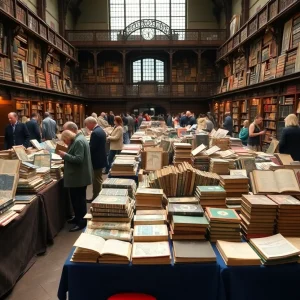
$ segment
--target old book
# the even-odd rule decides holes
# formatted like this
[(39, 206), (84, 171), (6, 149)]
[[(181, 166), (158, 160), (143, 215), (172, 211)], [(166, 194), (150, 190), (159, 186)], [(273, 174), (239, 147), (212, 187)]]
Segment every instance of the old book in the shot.
[(99, 195), (112, 196), (128, 196), (128, 190), (124, 189), (105, 188), (102, 188)]
[(15, 204), (15, 205), (11, 207), (11, 210), (16, 212), (19, 213), (23, 210), (25, 209), (26, 205), (24, 204)]
[(283, 54), (289, 49), (290, 45), (291, 33), (292, 31), (293, 19), (291, 19), (285, 23), (284, 26), (282, 42), (282, 48), (281, 53)]
[(145, 170), (149, 171), (153, 171), (161, 169), (163, 165), (163, 152), (161, 151), (146, 151), (146, 157)]
[(170, 264), (171, 262), (171, 255), (169, 243), (167, 241), (157, 242), (136, 242), (136, 240), (133, 244), (132, 255), (132, 263), (135, 264)]
[(38, 150), (42, 150), (42, 148), (39, 142), (35, 139), (34, 140), (30, 140), (30, 142), (33, 146), (35, 148)]
[(290, 154), (286, 154), (276, 153), (274, 154), (275, 156), (279, 161), (282, 165), (289, 165), (294, 161), (291, 156)]
[(240, 223), (241, 220), (237, 213), (232, 209), (223, 209), (207, 207), (206, 210), (208, 216), (210, 221), (225, 222), (236, 223)]
[(234, 242), (220, 241), (218, 240), (216, 244), (217, 248), (219, 251), (226, 265), (230, 266), (234, 266), (261, 265), (261, 259), (251, 247), (248, 243), (240, 242)]
[(37, 196), (35, 195), (16, 195), (15, 198), (15, 204), (27, 204), (31, 203), (34, 199), (36, 199)]
[(168, 213), (171, 215), (177, 215), (196, 216), (203, 216), (204, 212), (200, 204), (169, 204), (168, 207)]
[(127, 196), (115, 196), (99, 195), (94, 199), (92, 203), (92, 207), (119, 209), (124, 209), (128, 207), (129, 203), (129, 197)]
[(191, 152), (193, 156), (196, 156), (207, 148), (204, 144), (202, 144), (199, 146)]
[(172, 225), (174, 229), (181, 227), (202, 227), (206, 228), (209, 223), (208, 222), (206, 218), (201, 216), (193, 217), (195, 216), (186, 216), (174, 215), (172, 219)]
[(173, 241), (174, 255), (174, 256), (175, 263), (187, 263), (208, 262), (215, 262), (216, 260), (216, 256), (210, 243), (206, 241)]
[(137, 242), (148, 242), (163, 241), (167, 241), (168, 239), (168, 230), (166, 225), (135, 225), (134, 228), (134, 241)]
[(104, 229), (109, 230), (126, 231), (130, 231), (131, 227), (131, 223), (129, 222), (102, 222), (88, 221), (87, 226), (88, 228), (93, 229)]
[(199, 204), (199, 199), (196, 197), (171, 197), (169, 198), (168, 199), (168, 203), (171, 204)]
[(158, 210), (138, 210), (136, 211), (136, 215), (166, 215), (166, 210), (162, 209)]
[(102, 238), (98, 236), (85, 233), (82, 233), (76, 241), (74, 245), (76, 248), (73, 255), (71, 260), (75, 262), (97, 262), (97, 261), (105, 263), (127, 263), (130, 261), (132, 246), (130, 243), (122, 241), (114, 240), (108, 240), (106, 241)]
[(252, 174), (253, 176), (252, 185), (256, 186), (255, 187), (256, 193), (271, 193), (269, 194), (276, 193), (286, 193), (291, 192), (300, 193), (299, 185), (293, 170), (285, 169), (273, 171), (266, 171), (254, 170)]
[(239, 169), (235, 170), (230, 170), (230, 175), (237, 176), (243, 176), (247, 177), (247, 171), (244, 169)]
[(134, 218), (134, 225), (154, 225), (165, 224), (167, 221), (166, 215), (161, 215), (161, 214), (159, 215), (135, 215)]
[(56, 144), (55, 153), (58, 154), (59, 154), (59, 151), (67, 152), (68, 151), (68, 147), (64, 145), (60, 144), (62, 143), (58, 143)]
[(39, 167), (46, 167), (51, 168), (51, 155), (49, 154), (37, 154), (35, 155), (34, 156), (34, 162), (33, 164)]
[(272, 236), (263, 238), (256, 238), (250, 239), (250, 244), (261, 257), (265, 264), (273, 261), (291, 258), (297, 261), (300, 253), (300, 250), (298, 249), (287, 240), (280, 234), (277, 234)]
[(29, 159), (26, 153), (24, 146), (14, 146), (12, 147), (16, 154), (19, 160), (24, 161), (29, 161)]
[(85, 233), (94, 235), (99, 236), (106, 240), (109, 239), (113, 239), (117, 240), (126, 241), (130, 242), (132, 239), (132, 231), (130, 230), (126, 231), (122, 230), (110, 229), (95, 229), (87, 228), (85, 231)]

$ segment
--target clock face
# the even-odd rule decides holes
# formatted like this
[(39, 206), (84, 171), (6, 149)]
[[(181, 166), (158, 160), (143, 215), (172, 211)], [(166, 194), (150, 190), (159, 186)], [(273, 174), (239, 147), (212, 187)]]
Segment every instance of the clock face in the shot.
[(142, 35), (144, 39), (149, 40), (153, 39), (154, 37), (154, 29), (150, 28), (145, 28), (143, 29), (142, 30)]

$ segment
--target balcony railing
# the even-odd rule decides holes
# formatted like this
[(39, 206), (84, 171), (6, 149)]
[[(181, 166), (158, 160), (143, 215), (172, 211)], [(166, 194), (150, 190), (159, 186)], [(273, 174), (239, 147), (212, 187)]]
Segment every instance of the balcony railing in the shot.
[(155, 30), (152, 39), (145, 39), (142, 34), (138, 31), (127, 37), (124, 31), (116, 30), (72, 30), (66, 31), (67, 40), (75, 46), (80, 47), (99, 46), (97, 47), (106, 46), (137, 46), (141, 44), (151, 45), (152, 44), (156, 46), (172, 45), (176, 46), (180, 45), (205, 46), (220, 46), (226, 40), (226, 34), (225, 30), (210, 30), (206, 29), (196, 30), (181, 30), (173, 29), (171, 35), (169, 36), (162, 34)]
[(166, 97), (170, 98), (195, 97), (209, 97), (214, 95), (218, 84), (217, 82), (201, 82), (200, 84), (196, 83), (173, 83), (172, 85), (168, 84), (158, 83), (153, 84), (153, 83), (148, 84), (144, 83), (124, 85), (122, 83), (100, 84), (94, 84), (90, 83), (82, 84), (81, 87), (84, 91), (86, 97), (93, 98), (150, 98), (157, 97), (161, 98)]

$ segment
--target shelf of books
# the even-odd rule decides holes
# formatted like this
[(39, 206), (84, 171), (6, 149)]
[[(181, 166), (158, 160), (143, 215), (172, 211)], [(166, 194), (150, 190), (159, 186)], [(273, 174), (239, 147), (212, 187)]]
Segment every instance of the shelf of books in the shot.
[(175, 82), (196, 82), (197, 80), (197, 70), (196, 65), (197, 67), (197, 62), (196, 58), (192, 56), (188, 57), (184, 57), (175, 55), (173, 60), (172, 71), (172, 81)]
[(249, 117), (249, 110), (248, 105), (249, 101), (247, 100), (240, 100), (240, 128), (244, 127), (243, 126), (244, 121), (247, 120), (250, 122)]
[(78, 128), (82, 127), (79, 125), (81, 124), (80, 115), (80, 105), (76, 104), (74, 104), (73, 107), (73, 121), (78, 127)]
[(33, 100), (31, 102), (31, 114), (34, 113), (39, 114), (37, 115), (43, 118), (44, 114), (44, 103), (43, 101)]
[(266, 134), (264, 140), (265, 143), (269, 143), (272, 141), (272, 137), (276, 137), (277, 125), (277, 97), (272, 97), (268, 98), (264, 98), (262, 99), (263, 105), (263, 116), (262, 116), (264, 121), (263, 126), (266, 131)]
[(233, 128), (233, 133), (234, 137), (238, 137), (238, 136), (240, 129), (241, 122), (240, 119), (241, 115), (240, 110), (240, 106), (241, 102), (239, 101), (233, 101), (232, 104), (232, 110)]
[(7, 33), (6, 31), (3, 23), (0, 23), (0, 79), (8, 80), (12, 80), (11, 71), (11, 62), (8, 56), (8, 40)]
[(55, 114), (57, 125), (59, 131), (63, 131), (64, 117), (63, 112), (64, 112), (63, 108), (63, 104), (61, 103), (56, 103), (55, 106)]
[(30, 103), (29, 101), (21, 100), (16, 100), (16, 112), (20, 121), (22, 120), (22, 117), (30, 117)]
[(216, 124), (219, 124), (219, 102), (214, 102), (213, 111), (214, 116)]
[(97, 82), (104, 83), (122, 83), (123, 81), (123, 69), (122, 62), (123, 61), (114, 59), (108, 60), (100, 59), (100, 61), (98, 61), (97, 72)]
[(255, 98), (254, 99), (250, 99), (249, 116), (249, 121), (250, 123), (254, 121), (255, 117), (260, 114), (261, 114), (261, 99)]
[(221, 129), (223, 127), (224, 119), (224, 106), (225, 108), (224, 102), (221, 102), (219, 105), (219, 113), (218, 122), (219, 122), (218, 124)]
[(74, 121), (73, 112), (73, 105), (71, 104), (64, 104), (64, 112), (65, 122), (72, 121)]

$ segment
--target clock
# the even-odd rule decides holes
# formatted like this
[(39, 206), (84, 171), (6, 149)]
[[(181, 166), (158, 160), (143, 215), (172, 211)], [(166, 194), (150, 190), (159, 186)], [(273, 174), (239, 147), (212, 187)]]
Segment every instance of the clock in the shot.
[(152, 40), (154, 37), (155, 33), (153, 28), (146, 28), (142, 29), (142, 37), (146, 40)]

